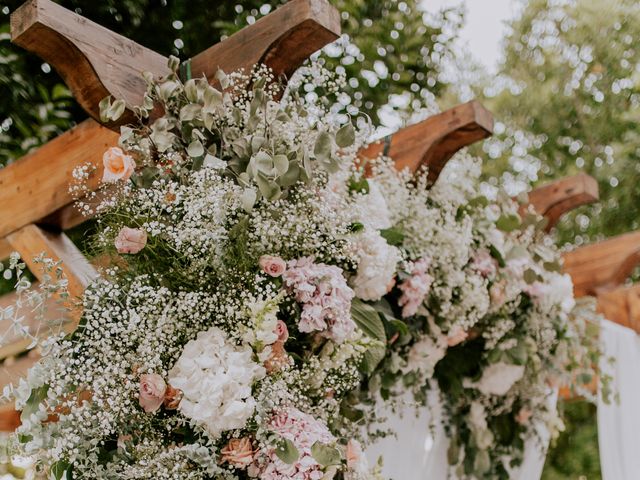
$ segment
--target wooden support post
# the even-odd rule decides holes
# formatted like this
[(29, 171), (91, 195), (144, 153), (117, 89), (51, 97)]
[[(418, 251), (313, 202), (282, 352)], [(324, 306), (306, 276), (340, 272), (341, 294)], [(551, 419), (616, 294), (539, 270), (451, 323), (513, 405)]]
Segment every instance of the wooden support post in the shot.
[(428, 166), (428, 179), (431, 184), (435, 182), (449, 159), (459, 150), (491, 135), (493, 131), (493, 115), (477, 101), (471, 101), (430, 117), (423, 121), (400, 130), (387, 139), (383, 139), (371, 144), (360, 152), (360, 157), (364, 159), (373, 159), (384, 152), (393, 159), (398, 169), (408, 168), (411, 172), (415, 172), (422, 166)]
[[(69, 87), (79, 103), (92, 118), (99, 121), (99, 102), (108, 95), (124, 100), (129, 110), (118, 121), (106, 125), (117, 130), (120, 125), (131, 122), (135, 118), (130, 108), (141, 104), (147, 86), (141, 74), (146, 71), (158, 76), (166, 76), (169, 72), (166, 57), (142, 46), (48, 0), (30, 0), (11, 14), (11, 33), (13, 42), (36, 54), (55, 68)], [(336, 39), (340, 33), (340, 18), (338, 12), (325, 0), (294, 0), (190, 60), (193, 77), (205, 74), (211, 80), (218, 69), (230, 72), (241, 68), (248, 69), (259, 61), (274, 69), (275, 76), (288, 78), (310, 54)]]
[(625, 281), (640, 262), (640, 230), (609, 239), (601, 242), (586, 246), (564, 254), (564, 271), (572, 276), (574, 287), (574, 294), (579, 297), (586, 295), (595, 295), (617, 287)]
[(521, 213), (525, 212), (529, 205), (538, 213), (548, 218), (547, 231), (556, 225), (562, 215), (580, 206), (595, 202), (599, 199), (599, 193), (597, 181), (592, 177), (586, 174), (582, 173), (577, 175), (560, 179), (535, 189), (528, 194), (529, 204), (521, 209)]

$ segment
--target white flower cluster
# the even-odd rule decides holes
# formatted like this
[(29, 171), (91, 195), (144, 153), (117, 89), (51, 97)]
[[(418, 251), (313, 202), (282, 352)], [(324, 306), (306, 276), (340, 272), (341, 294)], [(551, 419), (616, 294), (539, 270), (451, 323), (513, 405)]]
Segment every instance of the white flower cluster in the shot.
[(251, 395), (252, 385), (265, 376), (265, 368), (253, 362), (253, 350), (247, 346), (235, 346), (229, 341), (229, 337), (219, 328), (213, 327), (206, 331), (200, 332), (195, 340), (191, 340), (186, 344), (180, 357), (168, 374), (169, 381), (172, 386), (181, 390), (184, 394), (178, 410), (195, 424), (203, 426), (212, 439), (217, 439), (223, 431), (242, 428), (253, 414), (255, 407), (255, 400)]

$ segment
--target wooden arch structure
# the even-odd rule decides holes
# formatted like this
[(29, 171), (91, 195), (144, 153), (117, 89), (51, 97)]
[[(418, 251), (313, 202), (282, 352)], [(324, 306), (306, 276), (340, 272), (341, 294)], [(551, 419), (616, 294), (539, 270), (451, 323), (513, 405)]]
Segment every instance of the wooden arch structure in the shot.
[[(74, 200), (68, 190), (71, 173), (77, 166), (89, 164), (96, 168), (89, 181), (89, 188), (98, 189), (102, 171), (102, 154), (108, 148), (117, 144), (119, 125), (133, 119), (130, 112), (117, 122), (101, 124), (97, 104), (107, 95), (124, 99), (128, 108), (140, 102), (146, 88), (140, 76), (143, 70), (160, 76), (168, 73), (167, 58), (57, 5), (50, 0), (30, 0), (11, 15), (11, 35), (14, 42), (40, 56), (58, 71), (90, 118), (0, 171), (0, 260), (16, 250), (37, 277), (39, 269), (33, 262), (33, 257), (43, 252), (50, 258), (61, 261), (71, 295), (79, 298), (86, 286), (98, 273), (63, 232), (85, 221), (73, 206)], [(284, 81), (314, 52), (336, 39), (340, 33), (340, 14), (325, 0), (293, 0), (258, 21), (189, 60), (192, 75), (214, 79), (216, 70), (232, 71), (262, 62)], [(458, 150), (493, 134), (493, 117), (480, 103), (473, 101), (458, 106), (400, 130), (383, 141), (374, 142), (360, 152), (360, 156), (372, 158), (385, 151), (400, 168), (407, 168), (414, 172), (427, 165), (430, 184), (436, 182), (444, 165)], [(565, 271), (574, 277), (577, 295), (597, 294), (600, 310), (612, 320), (640, 331), (640, 289), (618, 287), (640, 258), (640, 236), (637, 232), (565, 254)], [(550, 229), (566, 211), (598, 199), (597, 183), (586, 174), (563, 179), (535, 190), (529, 195), (530, 207), (548, 218)], [(16, 336), (0, 346), (0, 387), (22, 377), (37, 358), (37, 352), (27, 352), (28, 343)], [(10, 404), (0, 408), (0, 431), (14, 430), (19, 423), (19, 416)], [(72, 312), (63, 324), (66, 331), (74, 330), (80, 312)], [(8, 294), (0, 298), (0, 308), (11, 305), (16, 296)], [(34, 314), (24, 322), (36, 333), (38, 320)], [(23, 208), (25, 198), (33, 200), (27, 209)], [(9, 327), (0, 323), (0, 332)], [(593, 258), (600, 258), (597, 268)]]

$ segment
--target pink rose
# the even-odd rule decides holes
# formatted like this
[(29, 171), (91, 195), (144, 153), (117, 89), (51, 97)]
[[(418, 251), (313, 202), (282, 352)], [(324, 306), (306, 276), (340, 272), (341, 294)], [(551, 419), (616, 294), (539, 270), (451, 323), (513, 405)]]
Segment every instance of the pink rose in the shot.
[(529, 422), (529, 420), (533, 414), (533, 412), (529, 409), (525, 407), (522, 407), (516, 416), (515, 419), (517, 423), (523, 426), (527, 425)]
[(165, 394), (167, 387), (166, 383), (160, 375), (154, 373), (150, 374), (143, 374), (140, 378), (139, 399), (139, 403), (146, 413), (151, 413), (157, 411), (163, 403), (165, 398)]
[(289, 334), (287, 326), (285, 322), (281, 320), (278, 320), (277, 323), (274, 333), (278, 336), (277, 340), (283, 343), (284, 343), (288, 340), (289, 336)]
[(228, 463), (238, 468), (243, 469), (250, 465), (253, 461), (255, 453), (254, 448), (253, 450), (251, 439), (247, 437), (231, 439), (227, 445), (220, 450), (221, 456), (220, 463)]
[(135, 162), (131, 156), (127, 155), (118, 147), (111, 147), (104, 153), (103, 158), (104, 171), (102, 181), (106, 183), (114, 183), (120, 180), (126, 180), (130, 178), (133, 173), (136, 166)]
[(278, 277), (282, 275), (286, 269), (286, 262), (281, 258), (276, 256), (266, 255), (262, 255), (259, 260), (259, 264), (262, 270), (269, 275), (273, 277)]
[(135, 229), (127, 227), (123, 227), (119, 232), (114, 242), (115, 247), (119, 253), (136, 254), (144, 248), (147, 242), (147, 233), (141, 229)]
[(455, 326), (449, 333), (447, 337), (447, 344), (449, 347), (453, 347), (461, 343), (467, 339), (468, 333), (459, 326)]

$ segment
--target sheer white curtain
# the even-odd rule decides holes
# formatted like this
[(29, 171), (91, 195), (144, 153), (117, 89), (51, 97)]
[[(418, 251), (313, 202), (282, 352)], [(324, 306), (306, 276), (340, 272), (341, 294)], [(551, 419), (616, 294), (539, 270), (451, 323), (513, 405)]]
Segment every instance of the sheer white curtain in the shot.
[[(386, 409), (381, 403), (379, 407), (379, 413), (386, 417), (387, 421), (381, 424), (380, 428), (397, 432), (397, 436), (390, 436), (380, 439), (368, 448), (366, 452), (370, 465), (374, 464), (381, 455), (384, 459), (383, 477), (393, 480), (440, 480), (455, 479), (455, 476), (448, 477), (449, 472), (447, 459), (448, 439), (440, 422), (435, 420), (434, 429), (430, 430), (430, 420), (440, 418), (441, 410), (436, 391), (432, 392), (429, 401), (430, 407), (421, 408), (417, 416), (410, 394), (401, 397), (401, 405), (396, 413)], [(541, 439), (530, 439), (525, 446), (525, 458), (522, 466), (512, 473), (512, 480), (539, 480), (544, 464), (550, 434), (541, 426), (537, 429)], [(558, 392), (550, 392), (549, 402), (551, 407), (555, 407)]]
[[(601, 338), (604, 354), (599, 367), (601, 372), (608, 372), (613, 376), (612, 389), (619, 394), (619, 403), (613, 401), (607, 406), (598, 395), (598, 426), (599, 448), (603, 480), (634, 480), (640, 478), (640, 450), (638, 446), (640, 435), (640, 337), (632, 330), (605, 320), (601, 326)], [(613, 357), (616, 361), (610, 365), (605, 357)]]

